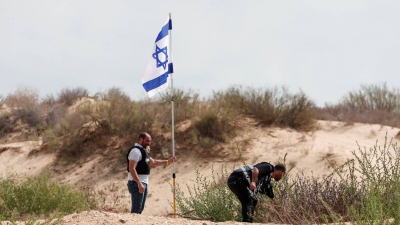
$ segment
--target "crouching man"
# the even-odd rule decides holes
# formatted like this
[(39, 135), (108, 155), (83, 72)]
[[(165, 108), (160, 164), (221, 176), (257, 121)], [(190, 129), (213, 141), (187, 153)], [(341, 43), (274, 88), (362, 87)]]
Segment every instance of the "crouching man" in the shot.
[(286, 171), (286, 166), (280, 163), (274, 166), (269, 163), (265, 162), (261, 162), (256, 164), (244, 167), (237, 169), (229, 176), (228, 181), (228, 186), (232, 192), (236, 195), (240, 202), (242, 207), (242, 214), (243, 222), (252, 222), (252, 218), (255, 208), (257, 204), (257, 193), (265, 194), (270, 197), (276, 205), (276, 201), (274, 197), (273, 189), (271, 183), (271, 178), (274, 178), (275, 181), (279, 181), (284, 175)]

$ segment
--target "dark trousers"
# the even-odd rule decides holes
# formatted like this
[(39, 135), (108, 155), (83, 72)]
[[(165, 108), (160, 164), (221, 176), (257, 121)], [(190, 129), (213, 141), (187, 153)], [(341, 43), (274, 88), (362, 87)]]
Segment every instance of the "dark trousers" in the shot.
[(252, 217), (254, 212), (254, 208), (255, 208), (257, 204), (257, 200), (253, 198), (252, 199), (249, 192), (250, 190), (248, 181), (244, 179), (244, 177), (240, 174), (233, 173), (229, 176), (228, 181), (228, 186), (233, 193), (237, 196), (241, 204), (242, 208), (242, 221), (245, 222), (252, 222)]
[(145, 192), (143, 193), (139, 193), (139, 189), (137, 183), (134, 181), (128, 181), (128, 189), (131, 195), (131, 213), (141, 214), (144, 208), (146, 200), (148, 188), (146, 183), (142, 183), (145, 189)]

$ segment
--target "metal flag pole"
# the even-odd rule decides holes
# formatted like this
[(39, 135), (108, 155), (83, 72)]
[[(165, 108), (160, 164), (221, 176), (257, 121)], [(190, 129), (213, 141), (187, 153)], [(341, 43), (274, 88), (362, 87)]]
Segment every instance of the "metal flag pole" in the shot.
[[(172, 92), (171, 99), (171, 106), (172, 122), (171, 127), (172, 125), (172, 156), (175, 157), (175, 151), (174, 124), (174, 97), (173, 78), (173, 68), (171, 68), (172, 70), (170, 80), (171, 78), (171, 88)], [(176, 186), (175, 161), (173, 163), (173, 172), (172, 176), (173, 180), (173, 185), (172, 189), (173, 193), (173, 204), (174, 214), (174, 218), (176, 218)], [(169, 42), (170, 40), (169, 46), (171, 50), (170, 53), (172, 59), (172, 33), (171, 31)], [(172, 24), (171, 13), (169, 13), (169, 20), (171, 21), (170, 25), (171, 24), (170, 30), (172, 30)]]

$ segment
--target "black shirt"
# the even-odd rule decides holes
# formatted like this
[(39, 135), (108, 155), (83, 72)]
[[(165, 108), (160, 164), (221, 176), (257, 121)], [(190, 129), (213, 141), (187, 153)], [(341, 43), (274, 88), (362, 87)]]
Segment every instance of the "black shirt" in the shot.
[(271, 184), (271, 177), (274, 170), (274, 168), (271, 164), (264, 162), (255, 165), (253, 166), (259, 170), (258, 180), (256, 183), (257, 188), (256, 189), (256, 193), (258, 193), (265, 194), (271, 198), (274, 198), (273, 188)]

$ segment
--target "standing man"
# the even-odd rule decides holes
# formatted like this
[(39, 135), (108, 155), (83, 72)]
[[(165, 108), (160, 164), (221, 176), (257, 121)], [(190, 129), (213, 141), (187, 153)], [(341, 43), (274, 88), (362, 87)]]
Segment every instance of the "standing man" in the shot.
[(253, 165), (247, 166), (237, 169), (229, 176), (228, 181), (228, 186), (233, 193), (237, 196), (242, 206), (242, 214), (243, 222), (252, 222), (252, 218), (254, 210), (257, 204), (257, 193), (265, 194), (270, 197), (276, 205), (276, 201), (274, 197), (273, 188), (271, 184), (271, 178), (273, 178), (277, 181), (281, 180), (286, 171), (286, 167), (280, 163), (274, 166), (269, 163), (265, 162), (261, 162)]
[(148, 179), (150, 172), (150, 166), (160, 166), (165, 165), (167, 166), (172, 163), (177, 161), (176, 157), (172, 157), (167, 160), (156, 160), (150, 157), (148, 151), (147, 153), (146, 148), (150, 146), (151, 142), (151, 136), (147, 133), (140, 133), (138, 143), (135, 143), (133, 147), (129, 150), (127, 155), (128, 167), (128, 189), (131, 195), (131, 213), (141, 214), (144, 208), (148, 191)]

